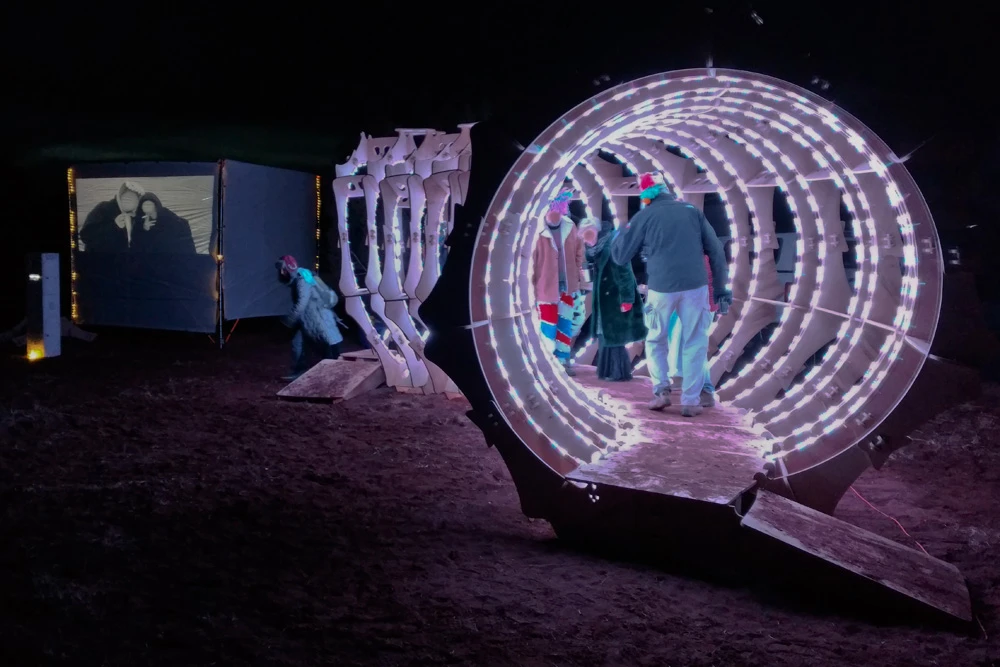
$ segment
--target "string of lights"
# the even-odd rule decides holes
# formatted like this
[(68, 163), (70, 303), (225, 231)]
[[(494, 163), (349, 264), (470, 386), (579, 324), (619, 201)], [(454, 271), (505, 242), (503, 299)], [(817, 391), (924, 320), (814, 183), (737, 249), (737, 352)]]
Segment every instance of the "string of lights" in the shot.
[[(941, 257), (931, 216), (909, 175), (877, 137), (850, 115), (807, 91), (778, 80), (744, 72), (693, 70), (644, 78), (604, 92), (576, 107), (542, 133), (516, 163), (493, 199), (479, 233), (471, 275), (473, 320), (487, 322), (475, 336), (483, 369), (506, 417), (539, 457), (558, 471), (606, 456), (619, 442), (615, 403), (598, 404), (564, 375), (541, 343), (530, 285), (531, 245), (540, 228), (545, 205), (582, 166), (610, 202), (616, 226), (628, 218), (612, 175), (654, 169), (663, 172), (671, 189), (685, 199), (711, 190), (721, 198), (731, 238), (730, 282), (738, 303), (712, 330), (725, 334), (712, 363), (713, 378), (724, 377), (719, 396), (748, 411), (760, 434), (771, 437), (770, 454), (789, 475), (831, 458), (869, 434), (906, 393), (926, 357), (918, 344), (931, 340), (940, 308)], [(771, 251), (778, 250), (771, 201), (776, 187), (788, 205), (795, 230), (794, 273), (786, 301)], [(776, 331), (753, 355), (744, 355), (744, 345), (770, 321), (759, 314), (777, 311)], [(848, 231), (856, 241), (854, 287), (850, 286), (841, 259)], [(850, 216), (850, 229), (841, 220), (841, 203)], [(698, 169), (684, 170), (678, 159), (689, 160)], [(824, 354), (815, 353), (832, 339)]]
[(78, 323), (77, 285), (78, 275), (76, 269), (76, 256), (78, 240), (78, 223), (76, 211), (76, 178), (75, 169), (71, 167), (67, 169), (67, 180), (69, 208), (70, 252), (71, 279), (70, 283), (71, 305), (71, 319), (74, 323)]

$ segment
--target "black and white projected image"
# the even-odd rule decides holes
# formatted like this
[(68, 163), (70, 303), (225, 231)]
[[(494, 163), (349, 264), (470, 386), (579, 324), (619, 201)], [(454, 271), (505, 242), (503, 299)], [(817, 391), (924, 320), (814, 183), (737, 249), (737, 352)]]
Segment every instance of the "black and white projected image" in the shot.
[(77, 214), (80, 221), (78, 250), (87, 253), (106, 253), (209, 254), (211, 250), (215, 178), (211, 175), (140, 178), (79, 178), (76, 183)]

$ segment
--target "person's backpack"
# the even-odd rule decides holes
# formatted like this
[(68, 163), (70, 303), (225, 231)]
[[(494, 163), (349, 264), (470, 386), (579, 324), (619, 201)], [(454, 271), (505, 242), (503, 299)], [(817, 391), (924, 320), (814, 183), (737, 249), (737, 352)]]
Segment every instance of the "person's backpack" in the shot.
[(334, 311), (335, 306), (338, 304), (339, 300), (337, 293), (328, 286), (319, 276), (314, 274), (310, 270), (300, 268), (298, 271), (299, 276), (314, 289), (315, 289), (321, 306), (325, 309), (330, 309), (335, 320), (338, 325), (346, 328), (345, 324)]
[(325, 283), (319, 276), (314, 275), (315, 285), (318, 289), (321, 297), (321, 303), (325, 306), (323, 307), (333, 310), (338, 303), (339, 299), (336, 292), (328, 286)]

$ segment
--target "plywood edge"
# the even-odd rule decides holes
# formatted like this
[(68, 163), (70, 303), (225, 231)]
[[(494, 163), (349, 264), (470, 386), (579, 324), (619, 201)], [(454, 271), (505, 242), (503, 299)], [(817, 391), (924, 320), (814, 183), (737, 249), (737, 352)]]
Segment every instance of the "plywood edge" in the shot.
[(361, 350), (342, 353), (340, 356), (341, 359), (352, 361), (369, 361), (378, 362), (379, 360), (376, 351), (369, 349)]
[(353, 374), (349, 380), (341, 396), (341, 400), (347, 400), (376, 389), (386, 383), (386, 376), (381, 364), (363, 364), (364, 368), (359, 368), (357, 373)]

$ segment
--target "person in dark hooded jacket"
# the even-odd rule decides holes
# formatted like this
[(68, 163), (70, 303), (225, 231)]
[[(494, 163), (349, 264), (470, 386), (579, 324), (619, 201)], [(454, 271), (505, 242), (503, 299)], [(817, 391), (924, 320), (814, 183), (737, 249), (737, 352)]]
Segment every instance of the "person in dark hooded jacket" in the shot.
[(610, 220), (600, 221), (587, 221), (581, 225), (581, 235), (587, 248), (586, 257), (593, 265), (593, 307), (590, 319), (592, 334), (598, 342), (598, 350), (595, 363), (599, 380), (626, 381), (633, 378), (631, 359), (626, 348), (627, 344), (644, 339), (647, 333), (643, 313), (643, 304), (631, 265), (619, 265), (611, 260), (611, 244), (614, 234), (614, 225)]
[(333, 309), (337, 301), (336, 294), (308, 269), (299, 268), (294, 257), (286, 254), (276, 262), (280, 281), (291, 288), (293, 305), (291, 313), (284, 318), (284, 323), (295, 331), (292, 342), (292, 369), (290, 374), (282, 379), (289, 381), (296, 379), (307, 370), (307, 348), (312, 348), (324, 359), (339, 359), (339, 345), (343, 341)]
[(193, 239), (190, 223), (165, 207), (155, 193), (147, 193), (139, 199), (137, 219), (138, 225), (132, 240), (131, 250), (135, 252), (174, 254), (194, 254), (196, 250)]

